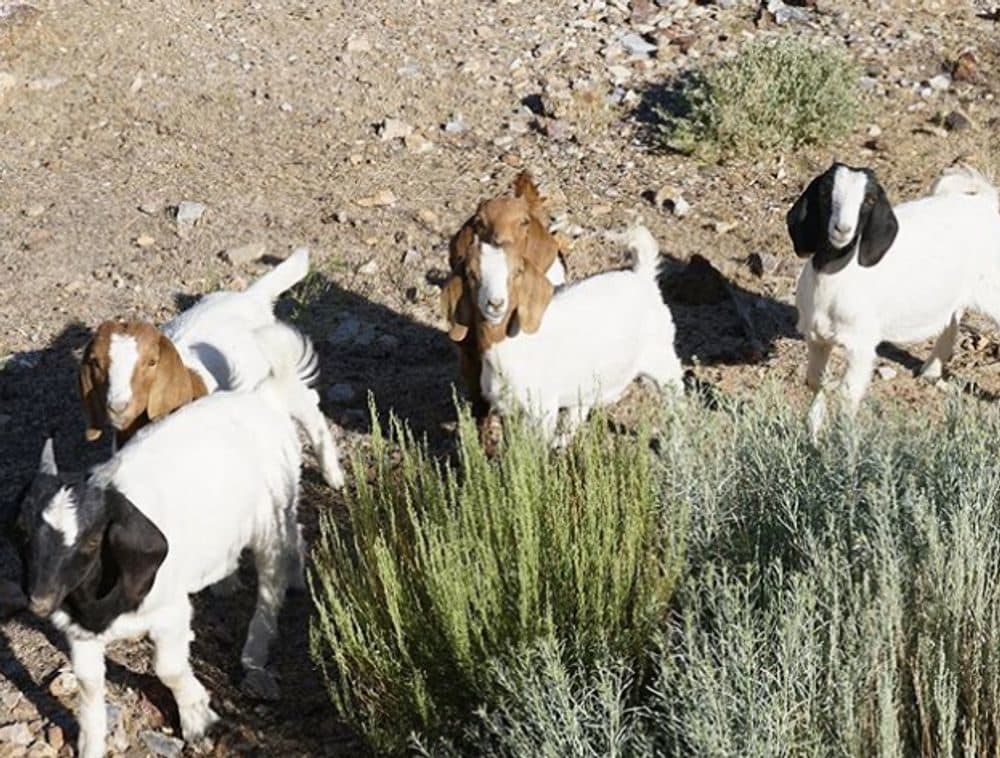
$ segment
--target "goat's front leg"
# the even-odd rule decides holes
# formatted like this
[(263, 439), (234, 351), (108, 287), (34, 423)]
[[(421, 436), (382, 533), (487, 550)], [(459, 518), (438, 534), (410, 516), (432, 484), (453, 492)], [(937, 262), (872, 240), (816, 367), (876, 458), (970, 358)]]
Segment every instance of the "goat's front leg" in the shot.
[(74, 640), (70, 639), (70, 651), (74, 674), (79, 682), (79, 695), (78, 718), (79, 726), (78, 753), (81, 758), (100, 758), (104, 757), (107, 726), (107, 715), (105, 701), (105, 643), (95, 640)]
[(832, 352), (833, 344), (829, 342), (816, 340), (807, 340), (807, 347), (808, 353), (807, 358), (806, 381), (807, 386), (815, 392), (820, 390), (824, 373)]
[(178, 707), (183, 737), (187, 741), (195, 741), (202, 737), (212, 725), (218, 721), (218, 717), (211, 708), (209, 694), (193, 674), (189, 659), (189, 645), (194, 636), (191, 627), (191, 606), (186, 597), (168, 610), (148, 634), (155, 645), (154, 666), (157, 676), (172, 692)]
[(843, 392), (847, 405), (847, 411), (852, 418), (857, 412), (864, 395), (871, 381), (875, 363), (877, 341), (871, 340), (858, 341), (848, 344), (846, 359), (847, 364), (843, 384)]

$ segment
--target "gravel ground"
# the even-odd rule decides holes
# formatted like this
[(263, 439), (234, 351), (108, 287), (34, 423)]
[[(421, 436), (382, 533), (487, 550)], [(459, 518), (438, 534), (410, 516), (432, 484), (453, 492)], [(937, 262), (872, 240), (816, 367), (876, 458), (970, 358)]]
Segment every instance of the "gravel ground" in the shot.
[[(602, 234), (642, 217), (672, 261), (667, 288), (678, 324), (678, 349), (698, 380), (723, 393), (748, 394), (765, 379), (783, 383), (794, 402), (803, 402), (804, 345), (794, 332), (793, 291), (799, 267), (784, 233), (784, 213), (807, 179), (835, 158), (876, 168), (894, 202), (920, 195), (944, 166), (961, 157), (1000, 178), (1000, 10), (995, 2), (819, 2), (772, 13), (752, 2), (537, 2), (214, 2), (107, 0), (22, 4), (0, 0), (0, 461), (0, 506), (7, 507), (33, 469), (45, 434), (53, 429), (62, 466), (79, 469), (106, 456), (107, 448), (85, 445), (75, 391), (75, 366), (90, 327), (117, 315), (164, 321), (202, 292), (244, 286), (299, 245), (312, 249), (314, 274), (278, 307), (312, 334), (322, 355), (324, 407), (348, 449), (366, 442), (368, 391), (443, 449), (450, 443), (455, 359), (438, 319), (437, 302), (449, 236), (482, 198), (505, 188), (520, 168), (531, 168), (547, 194), (557, 224), (574, 242), (568, 265), (573, 278), (621, 264), (623, 255)], [(846, 48), (864, 64), (867, 115), (839, 144), (709, 166), (659, 150), (649, 121), (652, 108), (678, 73), (731, 53), (747, 39), (791, 34)], [(363, 747), (332, 715), (307, 653), (308, 601), (290, 598), (274, 663), (286, 695), (276, 703), (255, 703), (239, 691), (235, 654), (251, 612), (253, 573), (245, 574), (248, 589), (227, 601), (199, 596), (194, 663), (225, 718), (211, 745), (185, 751), (224, 755), (355, 755)], [(19, 618), (0, 629), (0, 756), (67, 754), (76, 732), (64, 644), (44, 626)], [(169, 696), (152, 675), (148, 645), (131, 643), (112, 648), (108, 700), (115, 706), (113, 749), (126, 755), (175, 755), (176, 714)], [(1000, 348), (990, 325), (973, 317), (964, 327), (953, 374), (986, 401), (1000, 391)], [(884, 402), (940, 409), (944, 393), (911, 377), (930, 345), (886, 351), (871, 396)], [(316, 511), (339, 505), (310, 469), (303, 518), (312, 534)], [(637, 388), (617, 411), (627, 422), (645, 392)], [(951, 78), (953, 63), (970, 49), (976, 64)], [(2, 554), (0, 570), (11, 571), (11, 555)]]

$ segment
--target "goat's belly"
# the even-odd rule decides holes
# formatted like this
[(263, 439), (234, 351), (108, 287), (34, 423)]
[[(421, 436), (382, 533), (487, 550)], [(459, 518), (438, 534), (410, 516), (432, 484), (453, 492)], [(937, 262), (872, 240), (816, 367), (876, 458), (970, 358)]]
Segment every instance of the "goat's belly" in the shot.
[(881, 336), (883, 340), (894, 344), (903, 345), (921, 342), (928, 339), (935, 338), (943, 332), (950, 322), (954, 314), (960, 310), (957, 306), (943, 309), (935, 313), (927, 313), (884, 327)]

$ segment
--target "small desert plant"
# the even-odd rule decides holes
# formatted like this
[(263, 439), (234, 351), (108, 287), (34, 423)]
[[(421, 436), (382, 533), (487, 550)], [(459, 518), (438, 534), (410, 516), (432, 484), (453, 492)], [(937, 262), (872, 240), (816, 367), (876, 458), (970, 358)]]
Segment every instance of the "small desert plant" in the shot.
[(723, 158), (827, 142), (847, 133), (858, 120), (861, 110), (859, 79), (860, 69), (843, 54), (830, 48), (812, 46), (798, 41), (783, 39), (776, 42), (751, 43), (732, 58), (715, 63), (686, 77), (674, 94), (672, 108), (660, 108), (663, 140), (667, 147), (686, 153), (697, 153), (707, 158)]
[(673, 502), (662, 500), (648, 433), (610, 436), (599, 419), (584, 427), (567, 453), (555, 454), (520, 422), (505, 423), (505, 444), (496, 462), (484, 455), (471, 419), (461, 417), (458, 462), (453, 466), (433, 460), (427, 449), (394, 421), (391, 439), (383, 438), (374, 422), (369, 465), (358, 456), (352, 461), (357, 490), (349, 497), (345, 523), (324, 516), (310, 584), (318, 611), (311, 632), (312, 653), (324, 673), (330, 695), (340, 713), (380, 751), (401, 751), (412, 733), (419, 732), (431, 740), (462, 734), (477, 707), (502, 707), (511, 667), (538, 644), (556, 644), (582, 673), (603, 662), (604, 656), (640, 660), (663, 622), (682, 562), (685, 515)]

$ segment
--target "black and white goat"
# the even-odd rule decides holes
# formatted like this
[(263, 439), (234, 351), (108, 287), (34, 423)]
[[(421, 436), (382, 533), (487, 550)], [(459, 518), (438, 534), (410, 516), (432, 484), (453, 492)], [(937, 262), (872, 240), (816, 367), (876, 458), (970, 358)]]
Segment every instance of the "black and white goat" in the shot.
[(821, 381), (834, 344), (845, 348), (847, 361), (843, 390), (850, 414), (856, 411), (869, 383), (879, 342), (906, 344), (937, 336), (935, 347), (920, 372), (924, 378), (937, 379), (954, 352), (960, 320), (967, 309), (981, 312), (1000, 325), (1000, 217), (997, 191), (979, 171), (963, 166), (950, 167), (936, 180), (928, 196), (892, 207), (872, 170), (834, 163), (826, 172), (814, 178), (787, 214), (787, 227), (797, 255), (809, 259), (799, 276), (796, 299), (799, 316), (798, 328), (808, 344), (807, 385), (816, 392), (809, 416), (810, 431), (815, 435), (822, 424), (826, 405)]
[(258, 598), (241, 656), (249, 686), (273, 691), (274, 685), (264, 668), (288, 582), (302, 584), (302, 542), (296, 516), (302, 450), (293, 417), (313, 401), (301, 380), (314, 372), (316, 358), (310, 341), (289, 326), (275, 324), (258, 331), (275, 367), (296, 366), (297, 370), (273, 374), (250, 392), (216, 392), (139, 431), (114, 457), (85, 476), (65, 476), (57, 470), (51, 439), (44, 446), (39, 471), (22, 501), (18, 522), (24, 535), (25, 590), (33, 613), (49, 617), (68, 639), (74, 671), (80, 683), (78, 753), (86, 758), (105, 754), (104, 650), (109, 642), (148, 634), (155, 644), (155, 673), (174, 693), (185, 740), (198, 739), (218, 718), (210, 707), (209, 694), (193, 674), (189, 661), (192, 613), (189, 595), (232, 574), (245, 547), (253, 552), (258, 575)]

